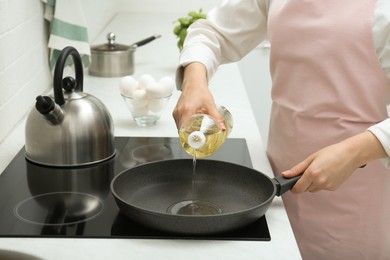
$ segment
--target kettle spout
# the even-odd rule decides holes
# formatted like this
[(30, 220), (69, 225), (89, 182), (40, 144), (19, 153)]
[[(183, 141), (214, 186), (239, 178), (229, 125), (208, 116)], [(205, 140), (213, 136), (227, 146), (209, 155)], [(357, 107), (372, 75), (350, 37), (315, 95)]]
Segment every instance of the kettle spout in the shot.
[(64, 113), (60, 106), (54, 102), (54, 100), (47, 96), (39, 96), (36, 98), (36, 102), (35, 106), (38, 112), (40, 112), (48, 122), (54, 125), (60, 124), (63, 121), (64, 117)]

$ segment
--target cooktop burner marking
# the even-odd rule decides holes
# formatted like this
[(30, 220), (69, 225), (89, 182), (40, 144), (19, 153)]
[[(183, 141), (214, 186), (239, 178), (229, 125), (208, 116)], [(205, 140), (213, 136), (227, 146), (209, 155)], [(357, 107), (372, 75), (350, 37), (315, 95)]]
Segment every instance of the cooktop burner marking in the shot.
[(54, 192), (50, 193), (46, 193), (25, 199), (16, 205), (14, 209), (14, 213), (17, 218), (23, 221), (31, 224), (48, 226), (69, 225), (85, 222), (98, 216), (104, 211), (104, 205), (101, 199), (93, 195), (79, 192)]

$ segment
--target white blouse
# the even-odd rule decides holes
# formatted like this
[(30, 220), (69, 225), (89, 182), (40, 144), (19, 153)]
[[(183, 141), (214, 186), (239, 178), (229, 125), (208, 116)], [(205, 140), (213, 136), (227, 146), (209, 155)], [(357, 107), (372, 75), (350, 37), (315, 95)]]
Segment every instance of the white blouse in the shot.
[[(206, 20), (199, 20), (188, 29), (187, 35), (183, 50), (180, 59), (180, 68), (192, 62), (201, 62), (206, 66), (209, 80), (211, 79), (220, 64), (238, 61), (242, 58), (265, 39), (267, 38), (267, 16), (268, 10), (271, 0), (222, 0), (220, 5), (209, 12)], [(377, 0), (374, 16), (372, 31), (373, 39), (377, 54), (390, 84), (390, 0)], [(390, 168), (390, 118), (389, 118), (367, 129), (378, 138), (387, 153), (389, 157), (382, 159), (382, 161), (386, 167)], [(182, 76), (182, 70), (178, 70), (177, 77), (177, 84), (179, 89), (181, 88)]]

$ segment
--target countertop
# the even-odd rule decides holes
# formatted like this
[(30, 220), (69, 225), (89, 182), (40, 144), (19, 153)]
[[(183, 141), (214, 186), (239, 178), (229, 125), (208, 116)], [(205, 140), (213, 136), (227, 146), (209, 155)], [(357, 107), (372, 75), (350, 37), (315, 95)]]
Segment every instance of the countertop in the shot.
[[(19, 252), (42, 259), (301, 259), (297, 245), (282, 202), (281, 198), (275, 197), (266, 215), (271, 237), (271, 242), (233, 241), (171, 240), (113, 239), (58, 239), (36, 238), (0, 238), (0, 259), (6, 251)], [(174, 78), (179, 56), (179, 52), (176, 46), (176, 39), (172, 32), (174, 22), (181, 14), (170, 13), (160, 14), (119, 13), (111, 21), (94, 42), (94, 44), (104, 43), (108, 32), (115, 32), (118, 43), (129, 44), (155, 34), (161, 34), (162, 37), (146, 45), (137, 48), (134, 53), (135, 67), (134, 77), (138, 78), (141, 74), (149, 74), (158, 79), (164, 76), (170, 76)], [(254, 168), (272, 177), (272, 171), (267, 158), (264, 147), (237, 64), (233, 63), (220, 67), (210, 84), (216, 103), (226, 106), (234, 116), (234, 128), (229, 138), (246, 138), (252, 162)], [(177, 137), (177, 131), (171, 113), (180, 94), (178, 90), (174, 92), (161, 118), (154, 127), (140, 127), (135, 124), (119, 93), (118, 89), (120, 78), (101, 78), (84, 75), (84, 91), (97, 97), (107, 106), (113, 118), (116, 136), (134, 136)], [(0, 172), (2, 172), (24, 144), (24, 119), (0, 145)]]

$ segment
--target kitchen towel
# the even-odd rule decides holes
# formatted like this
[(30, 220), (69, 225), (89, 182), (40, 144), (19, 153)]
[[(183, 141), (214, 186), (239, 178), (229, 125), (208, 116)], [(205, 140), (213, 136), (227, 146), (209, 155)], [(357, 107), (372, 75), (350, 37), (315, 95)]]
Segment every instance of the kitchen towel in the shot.
[(45, 9), (44, 18), (50, 22), (49, 33), (49, 40), (48, 44), (50, 55), (49, 65), (52, 70), (54, 67), (57, 59), (62, 49), (68, 46), (71, 46), (77, 49), (81, 56), (83, 65), (86, 69), (90, 63), (90, 46), (88, 38), (88, 32), (82, 6), (80, 0), (42, 0), (45, 5)]

